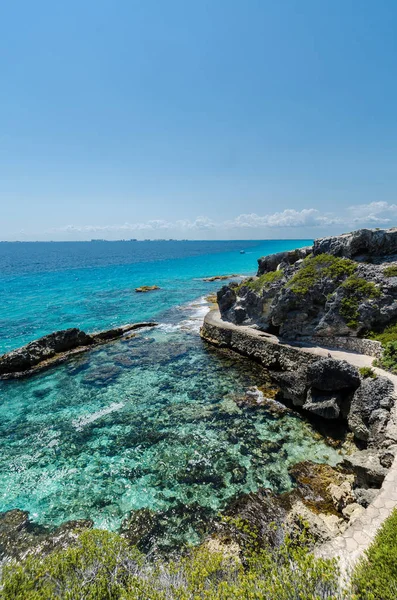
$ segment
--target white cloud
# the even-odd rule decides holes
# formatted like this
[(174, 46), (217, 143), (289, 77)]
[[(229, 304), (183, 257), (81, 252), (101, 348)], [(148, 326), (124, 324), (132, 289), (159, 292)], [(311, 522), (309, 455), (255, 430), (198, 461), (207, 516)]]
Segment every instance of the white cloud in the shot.
[(301, 210), (289, 209), (269, 214), (259, 215), (255, 213), (243, 213), (232, 219), (217, 222), (205, 216), (199, 216), (192, 220), (188, 219), (180, 219), (173, 222), (162, 219), (154, 219), (143, 222), (132, 223), (128, 222), (118, 225), (72, 225), (60, 228), (54, 229), (47, 233), (63, 233), (84, 235), (89, 234), (103, 236), (110, 235), (137, 234), (141, 233), (153, 237), (162, 237), (157, 234), (185, 236), (183, 235), (189, 233), (217, 230), (227, 236), (227, 231), (246, 230), (257, 230), (256, 235), (265, 235), (267, 231), (271, 230), (275, 232), (279, 229), (290, 229), (294, 228), (302, 230), (307, 229), (314, 230), (341, 227), (345, 230), (361, 227), (391, 226), (397, 219), (397, 205), (379, 201), (366, 204), (351, 206), (337, 215), (320, 211), (314, 208), (306, 208)]
[(260, 216), (254, 213), (248, 214), (242, 214), (230, 221), (225, 221), (225, 226), (236, 228), (253, 228), (264, 227), (268, 228), (287, 227), (310, 227), (330, 225), (341, 222), (335, 216), (320, 213), (318, 210), (312, 208), (299, 211), (292, 209), (287, 209), (282, 212)]
[(365, 204), (349, 206), (348, 211), (352, 218), (352, 222), (355, 224), (384, 225), (390, 224), (392, 220), (397, 218), (397, 205), (382, 201)]

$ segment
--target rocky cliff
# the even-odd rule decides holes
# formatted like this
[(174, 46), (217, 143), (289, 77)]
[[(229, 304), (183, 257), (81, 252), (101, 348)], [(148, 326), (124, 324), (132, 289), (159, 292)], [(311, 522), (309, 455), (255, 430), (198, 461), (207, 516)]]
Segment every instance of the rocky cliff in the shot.
[(321, 337), (357, 337), (369, 330), (381, 330), (397, 319), (397, 228), (385, 230), (374, 230), (364, 229), (350, 233), (316, 240), (313, 246), (276, 254), (258, 259), (258, 275), (240, 284), (232, 283), (222, 288), (217, 295), (218, 304), (223, 319), (236, 324), (255, 324), (262, 329), (289, 339), (294, 339), (302, 336)]

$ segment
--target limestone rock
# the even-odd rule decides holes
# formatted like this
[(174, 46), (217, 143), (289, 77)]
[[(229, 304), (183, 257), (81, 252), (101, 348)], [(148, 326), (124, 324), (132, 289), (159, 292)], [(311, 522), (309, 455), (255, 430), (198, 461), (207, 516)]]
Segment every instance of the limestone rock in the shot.
[(0, 559), (8, 559), (13, 558), (20, 560), (31, 554), (45, 555), (50, 553), (55, 550), (65, 548), (75, 543), (77, 534), (84, 530), (92, 528), (93, 524), (91, 520), (85, 520), (69, 521), (56, 528), (52, 528), (30, 522), (28, 512), (17, 509), (0, 513)]
[(353, 502), (346, 506), (342, 511), (343, 516), (347, 519), (352, 523), (358, 518), (362, 516), (365, 511), (364, 507), (357, 503)]
[(309, 390), (306, 402), (303, 406), (303, 409), (317, 416), (327, 419), (337, 419), (340, 415), (340, 395), (336, 394), (317, 394), (310, 390)]
[(397, 228), (387, 230), (361, 229), (350, 233), (318, 239), (314, 242), (313, 253), (315, 255), (327, 253), (340, 257), (352, 258), (358, 260), (364, 260), (373, 257), (380, 257), (397, 254)]
[(390, 414), (389, 412), (394, 403), (394, 387), (391, 381), (385, 377), (377, 377), (376, 379), (368, 378), (363, 379), (360, 385), (354, 394), (348, 418), (348, 423), (349, 427), (354, 434), (356, 438), (367, 442), (370, 440), (375, 445), (379, 445), (386, 434), (386, 428)]
[(259, 276), (269, 272), (274, 271), (278, 268), (281, 268), (295, 264), (297, 261), (301, 260), (310, 254), (313, 248), (309, 247), (304, 247), (289, 251), (285, 251), (263, 257), (258, 259), (258, 270), (257, 275)]
[(397, 456), (397, 445), (395, 444), (394, 444), (380, 451), (380, 461), (381, 465), (387, 469), (389, 469), (392, 465), (396, 456)]
[(70, 350), (77, 347), (84, 346), (92, 344), (92, 338), (84, 332), (76, 328), (58, 331), (43, 337), (30, 343), (25, 346), (10, 352), (0, 357), (0, 374), (12, 373), (27, 370), (41, 362), (51, 358), (56, 354)]
[(135, 292), (140, 293), (146, 293), (152, 291), (154, 291), (160, 289), (159, 286), (155, 285), (148, 286), (144, 285), (146, 286), (142, 286), (135, 288)]
[[(342, 336), (356, 337), (367, 330), (381, 328), (397, 319), (397, 278), (385, 276), (384, 264), (397, 257), (397, 228), (388, 230), (360, 230), (349, 234), (316, 240), (312, 248), (304, 248), (263, 257), (258, 260), (258, 277), (277, 270), (283, 273), (282, 277), (257, 288), (244, 284), (226, 286), (217, 294), (222, 318), (238, 324), (256, 324), (287, 339), (296, 339), (302, 336), (329, 337)], [(315, 257), (324, 253), (341, 258), (347, 258), (356, 262), (355, 277), (374, 285), (379, 294), (369, 297), (357, 295), (355, 308), (350, 302), (353, 318), (345, 314), (344, 309), (351, 300), (351, 291), (343, 285), (348, 273), (335, 278), (324, 271), (311, 279), (308, 289), (298, 293), (289, 284), (294, 276), (307, 264), (305, 260), (312, 252)]]
[(317, 390), (332, 392), (342, 390), (352, 390), (358, 388), (360, 384), (360, 378), (357, 369), (345, 361), (336, 360), (331, 358), (323, 358), (309, 365), (307, 372), (307, 380), (309, 385)]
[(374, 501), (380, 490), (371, 488), (355, 488), (354, 491), (354, 496), (357, 503), (366, 508)]
[(30, 375), (41, 369), (60, 363), (79, 352), (83, 352), (94, 346), (122, 337), (128, 332), (139, 328), (156, 326), (153, 322), (129, 324), (120, 327), (91, 334), (86, 333), (76, 328), (58, 331), (38, 339), (20, 348), (0, 356), (0, 379), (15, 378)]
[(350, 482), (346, 480), (339, 485), (333, 484), (335, 483), (330, 484), (328, 490), (332, 498), (335, 507), (338, 512), (342, 512), (349, 504), (354, 503), (354, 498), (352, 490), (352, 486)]
[(374, 449), (366, 449), (345, 457), (342, 463), (343, 467), (350, 469), (356, 474), (356, 482), (358, 487), (380, 487), (387, 473), (387, 469), (381, 465), (378, 451)]

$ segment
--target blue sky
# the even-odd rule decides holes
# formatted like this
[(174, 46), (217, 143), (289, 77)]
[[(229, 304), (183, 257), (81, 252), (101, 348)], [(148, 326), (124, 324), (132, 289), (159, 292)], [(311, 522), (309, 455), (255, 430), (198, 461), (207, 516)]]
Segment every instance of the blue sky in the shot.
[(164, 238), (221, 239), (314, 237), (364, 226), (397, 226), (397, 1), (391, 0), (142, 0), (16, 1), (0, 4), (0, 239)]

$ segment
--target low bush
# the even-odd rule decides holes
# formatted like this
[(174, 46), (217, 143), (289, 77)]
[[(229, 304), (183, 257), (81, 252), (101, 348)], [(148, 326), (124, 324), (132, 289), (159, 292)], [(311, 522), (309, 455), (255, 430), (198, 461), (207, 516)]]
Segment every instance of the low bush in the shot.
[(359, 312), (359, 304), (364, 300), (378, 298), (381, 294), (380, 290), (375, 284), (355, 275), (350, 276), (343, 282), (341, 287), (343, 288), (346, 295), (342, 298), (341, 303), (340, 313), (346, 321), (348, 326), (354, 328), (358, 326)]
[(397, 374), (397, 340), (392, 342), (387, 342), (384, 346), (383, 350), (383, 354), (381, 358), (374, 361), (375, 366), (378, 366), (387, 370), (392, 373)]
[(268, 548), (255, 551), (244, 557), (244, 565), (235, 555), (228, 556), (220, 552), (210, 552), (206, 546), (195, 549), (177, 561), (163, 562), (149, 562), (118, 535), (102, 531), (93, 531), (82, 533), (74, 547), (58, 551), (46, 557), (30, 557), (20, 564), (10, 564), (3, 569), (1, 600), (188, 600), (235, 600), (239, 599), (268, 600), (336, 600), (341, 598), (338, 591), (339, 572), (336, 560), (315, 558), (307, 549), (302, 538), (294, 541), (287, 537), (281, 547), (276, 550)]
[(362, 377), (365, 378), (370, 378), (374, 379), (378, 376), (376, 374), (371, 367), (368, 367), (364, 366), (364, 367), (359, 368), (359, 372)]
[(395, 509), (392, 514), (379, 529), (374, 541), (356, 567), (352, 577), (353, 590), (359, 600), (396, 600), (397, 595), (397, 512)]
[(397, 265), (391, 265), (387, 267), (383, 270), (383, 272), (384, 276), (389, 277), (397, 277)]
[(341, 281), (355, 272), (358, 266), (352, 260), (345, 258), (340, 258), (327, 254), (321, 254), (314, 257), (312, 256), (305, 258), (300, 268), (291, 279), (287, 285), (291, 290), (297, 294), (304, 295), (308, 293), (312, 288), (324, 278), (332, 279), (336, 285)]
[(384, 345), (388, 343), (388, 342), (392, 342), (397, 341), (397, 322), (387, 326), (383, 331), (379, 332), (375, 332), (373, 331), (368, 334), (368, 338), (373, 339), (379, 341)]
[(270, 285), (283, 278), (283, 270), (276, 270), (276, 271), (272, 271), (264, 274), (255, 279), (252, 279), (242, 283), (239, 287), (247, 287), (259, 293), (262, 289), (270, 287)]

